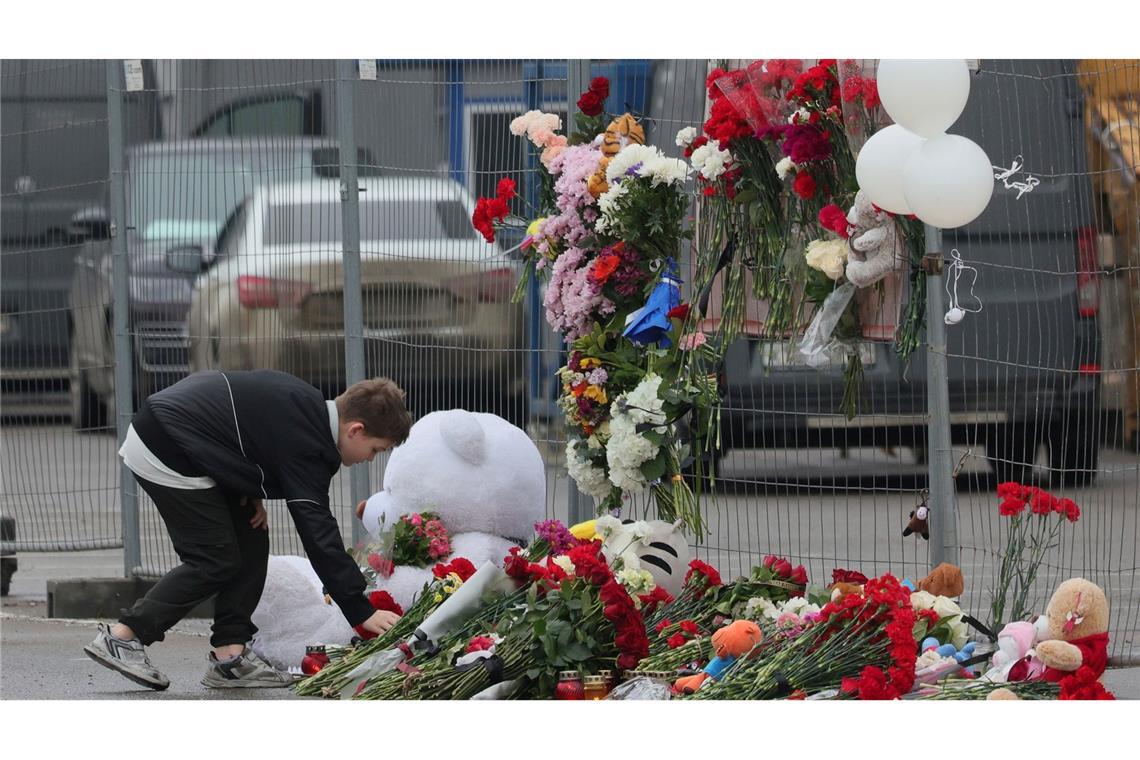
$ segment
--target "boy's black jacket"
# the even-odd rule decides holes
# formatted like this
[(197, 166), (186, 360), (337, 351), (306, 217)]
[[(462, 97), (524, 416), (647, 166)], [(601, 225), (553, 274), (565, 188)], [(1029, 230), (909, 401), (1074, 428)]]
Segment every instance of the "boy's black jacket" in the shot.
[(367, 582), (345, 549), (337, 523), (330, 510), (328, 493), (331, 480), (342, 462), (332, 435), (326, 402), (318, 389), (291, 375), (271, 370), (198, 372), (149, 397), (133, 420), (135, 430), (147, 447), (165, 464), (185, 476), (210, 476), (222, 490), (245, 497), (285, 500), (309, 560), (324, 585), (351, 625), (358, 625), (374, 612), (363, 593)]

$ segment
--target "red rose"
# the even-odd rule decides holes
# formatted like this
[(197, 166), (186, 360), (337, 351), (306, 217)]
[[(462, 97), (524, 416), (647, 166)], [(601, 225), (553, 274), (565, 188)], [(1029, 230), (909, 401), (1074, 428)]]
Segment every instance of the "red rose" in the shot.
[(806, 570), (802, 565), (798, 565), (792, 572), (790, 580), (795, 583), (802, 585), (806, 585), (808, 581)]
[(824, 228), (836, 233), (846, 240), (849, 236), (849, 224), (846, 215), (842, 209), (834, 204), (830, 204), (821, 209), (819, 216), (819, 221)]
[(622, 653), (617, 659), (616, 663), (618, 668), (622, 670), (630, 670), (636, 667), (640, 660), (640, 658), (635, 655), (627, 654)]
[(792, 572), (792, 567), (789, 561), (786, 559), (780, 558), (772, 566), (772, 570), (778, 577), (786, 578), (790, 576)]
[(599, 76), (592, 79), (588, 88), (590, 92), (594, 92), (603, 99), (607, 98), (610, 93), (610, 83), (607, 77)]
[(588, 90), (581, 95), (577, 102), (577, 106), (580, 112), (587, 116), (597, 116), (603, 112), (604, 98), (592, 90)]

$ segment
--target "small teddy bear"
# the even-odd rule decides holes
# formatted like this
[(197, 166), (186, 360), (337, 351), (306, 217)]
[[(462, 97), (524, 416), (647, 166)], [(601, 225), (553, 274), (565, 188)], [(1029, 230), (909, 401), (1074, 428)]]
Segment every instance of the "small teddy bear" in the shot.
[(1040, 679), (1055, 682), (1087, 665), (1098, 677), (1104, 674), (1107, 662), (1109, 608), (1103, 589), (1084, 578), (1073, 578), (1063, 582), (1055, 591), (1047, 606), (1045, 616), (1047, 635), (1034, 647), (1037, 655), (1046, 667)]
[(991, 659), (991, 668), (985, 673), (984, 678), (995, 683), (1014, 681), (1038, 680), (1044, 668), (1043, 664), (1036, 658), (1034, 649), (1037, 639), (1037, 633), (1033, 624), (1025, 621), (1015, 621), (1004, 626), (998, 634), (997, 641), (998, 650)]
[(748, 653), (763, 639), (763, 633), (756, 623), (746, 620), (734, 620), (713, 633), (711, 639), (715, 656), (701, 672), (694, 675), (681, 677), (674, 682), (674, 692), (681, 694), (689, 694), (694, 693), (703, 686), (708, 679), (718, 680), (727, 668), (734, 663), (736, 659)]
[(955, 565), (948, 563), (940, 563), (925, 577), (918, 582), (918, 590), (926, 591), (935, 596), (942, 596), (954, 598), (960, 597), (964, 590), (964, 580), (961, 570)]
[(875, 208), (868, 196), (861, 190), (856, 193), (854, 204), (848, 212), (847, 220), (854, 229), (848, 241), (850, 252), (845, 272), (847, 280), (860, 288), (866, 287), (884, 278), (894, 270), (903, 270), (907, 265), (909, 258), (901, 231), (889, 213)]

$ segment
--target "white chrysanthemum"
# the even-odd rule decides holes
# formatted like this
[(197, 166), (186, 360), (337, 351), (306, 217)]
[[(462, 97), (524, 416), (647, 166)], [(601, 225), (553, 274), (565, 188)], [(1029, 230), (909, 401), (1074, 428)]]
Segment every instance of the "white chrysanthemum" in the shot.
[(610, 481), (619, 488), (625, 491), (635, 493), (642, 491), (648, 484), (640, 470), (640, 466), (657, 455), (658, 447), (636, 432), (636, 424), (628, 414), (618, 414), (611, 421), (611, 437), (606, 449)]
[(657, 158), (661, 154), (656, 147), (631, 143), (622, 149), (609, 163), (606, 170), (606, 178), (608, 183), (612, 183), (618, 178), (626, 174), (628, 170), (637, 165)]
[(809, 266), (822, 272), (835, 282), (842, 277), (845, 271), (848, 249), (846, 241), (841, 239), (832, 239), (830, 240), (814, 240), (809, 243), (805, 252), (805, 260)]
[(685, 148), (689, 146), (695, 138), (697, 132), (695, 127), (689, 126), (678, 131), (675, 139), (675, 143), (678, 147)]
[(791, 170), (797, 167), (790, 157), (783, 157), (775, 166), (776, 173), (781, 181), (785, 180)]
[(691, 170), (689, 166), (681, 159), (659, 156), (645, 164), (639, 174), (651, 179), (651, 186), (682, 184), (686, 181)]
[(569, 441), (566, 448), (566, 459), (568, 473), (578, 486), (579, 490), (597, 499), (604, 499), (610, 493), (610, 484), (604, 469), (598, 467), (578, 452), (574, 441)]
[(806, 614), (821, 611), (818, 606), (810, 603), (805, 597), (799, 596), (790, 598), (779, 605), (782, 612), (791, 612), (801, 617)]
[(604, 214), (601, 214), (594, 224), (595, 231), (600, 234), (606, 234), (610, 232), (610, 224), (612, 220)]
[(576, 569), (570, 557), (566, 555), (559, 555), (553, 558), (554, 564), (561, 568), (565, 572), (569, 575), (574, 575)]
[(649, 524), (645, 520), (640, 520), (626, 526), (626, 530), (632, 537), (638, 541), (644, 541), (649, 534), (650, 530)]
[(619, 198), (629, 193), (628, 186), (621, 183), (613, 183), (609, 185), (609, 189), (598, 198), (598, 206), (603, 216), (610, 216), (612, 213)]
[(628, 591), (631, 595), (644, 595), (650, 593), (656, 585), (652, 575), (648, 571), (639, 569), (623, 568), (617, 575), (617, 579)]

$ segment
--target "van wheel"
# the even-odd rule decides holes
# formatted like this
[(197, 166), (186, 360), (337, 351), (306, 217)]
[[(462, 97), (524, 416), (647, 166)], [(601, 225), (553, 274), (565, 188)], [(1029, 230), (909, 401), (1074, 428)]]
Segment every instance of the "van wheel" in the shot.
[(1039, 442), (1035, 429), (1025, 424), (1010, 424), (999, 426), (990, 433), (986, 441), (987, 456), (998, 483), (1010, 481), (1027, 484), (1031, 481), (1034, 461)]
[(100, 431), (107, 427), (107, 409), (100, 401), (97, 395), (89, 386), (86, 372), (79, 368), (77, 352), (73, 342), (70, 359), (69, 391), (71, 406), (71, 420), (73, 429), (81, 434)]
[(1053, 482), (1065, 487), (1081, 487), (1091, 485), (1095, 480), (1099, 463), (1099, 444), (1092, 418), (1073, 413), (1064, 416), (1051, 426), (1048, 441), (1049, 465)]

